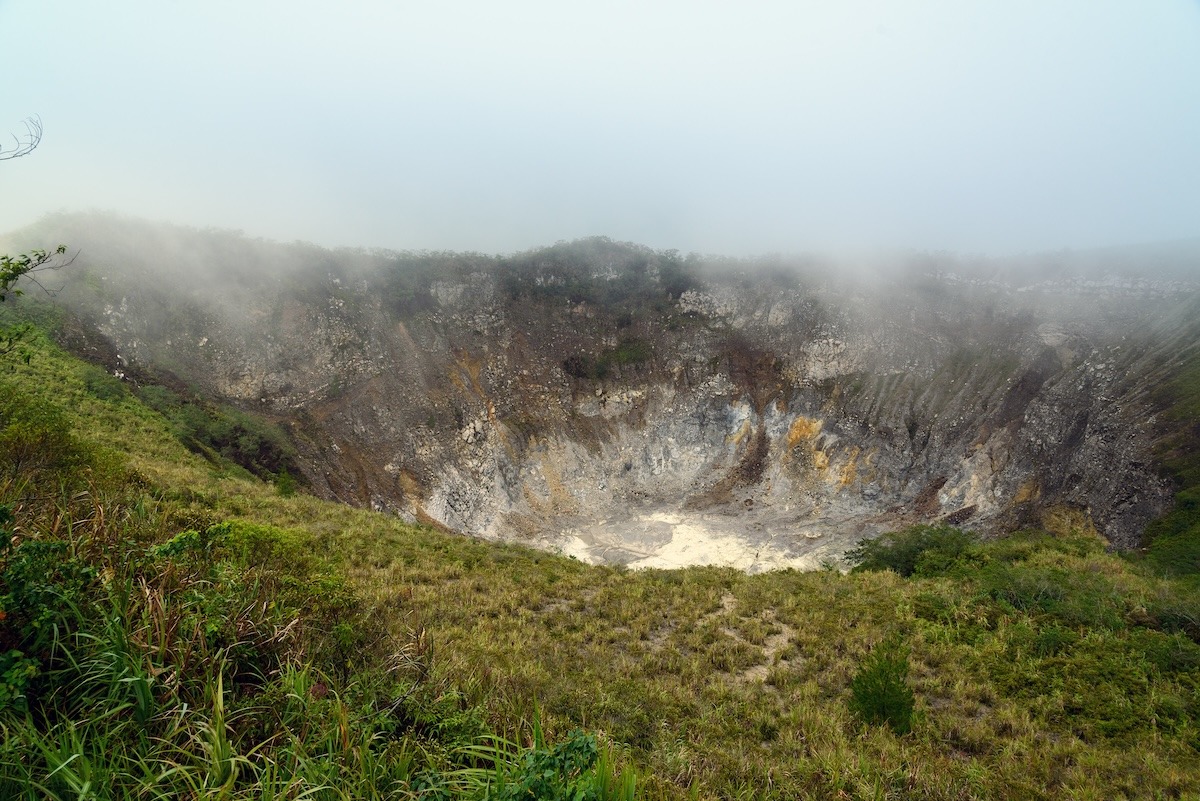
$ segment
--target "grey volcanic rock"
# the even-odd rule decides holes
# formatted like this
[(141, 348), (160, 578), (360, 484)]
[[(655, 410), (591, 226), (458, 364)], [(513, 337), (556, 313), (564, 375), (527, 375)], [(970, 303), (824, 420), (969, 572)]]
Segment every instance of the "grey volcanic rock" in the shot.
[[(875, 277), (777, 261), (758, 272), (601, 240), (585, 240), (503, 259), (467, 254), (333, 253), (305, 246), (275, 246), (228, 235), (167, 230), (178, 241), (146, 247), (149, 226), (124, 221), (68, 220), (54, 238), (80, 246), (83, 280), (71, 280), (61, 300), (109, 338), (123, 359), (166, 368), (210, 394), (286, 422), (301, 450), (307, 482), (318, 494), (479, 535), (560, 549), (584, 559), (647, 566), (717, 562), (749, 569), (834, 563), (859, 538), (910, 523), (945, 521), (990, 533), (1036, 522), (1046, 510), (1063, 507), (1082, 512), (1116, 548), (1135, 547), (1146, 523), (1168, 508), (1173, 489), (1154, 466), (1153, 451), (1162, 423), (1146, 383), (1160, 379), (1172, 349), (1197, 341), (1194, 280), (1119, 273), (1075, 274), (1071, 265), (1037, 271), (1021, 265), (983, 270), (920, 264)], [(187, 253), (185, 272), (171, 272), (175, 252)]]

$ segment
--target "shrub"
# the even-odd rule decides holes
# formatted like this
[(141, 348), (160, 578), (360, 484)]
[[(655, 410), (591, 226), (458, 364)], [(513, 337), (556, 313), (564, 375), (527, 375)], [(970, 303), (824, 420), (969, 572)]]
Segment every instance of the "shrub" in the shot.
[(909, 664), (907, 650), (894, 638), (876, 647), (864, 661), (851, 681), (850, 711), (864, 722), (874, 724), (886, 724), (897, 734), (903, 735), (911, 731), (914, 717), (914, 694), (907, 684)]
[(0, 710), (11, 708), (21, 712), (28, 712), (28, 690), (30, 685), (42, 670), (38, 660), (30, 658), (18, 649), (10, 649), (0, 654)]
[(278, 494), (283, 497), (290, 497), (296, 494), (297, 488), (297, 482), (294, 476), (285, 468), (276, 476), (274, 483)]
[(13, 519), (10, 507), (0, 505), (0, 713), (9, 707), (23, 712), (28, 709), (29, 695), (36, 695), (35, 680), (41, 676), (55, 641), (65, 633), (74, 630), (96, 584), (97, 572), (73, 553), (65, 541), (13, 538), (11, 527)]
[(495, 796), (498, 801), (520, 801), (524, 799), (538, 799), (544, 801), (599, 801), (600, 797), (589, 774), (599, 755), (595, 738), (580, 731), (573, 731), (566, 741), (550, 748), (536, 747), (526, 752), (523, 768), (513, 780), (501, 786)]
[(33, 397), (14, 386), (0, 386), (0, 467), (10, 481), (31, 482), (44, 482), (48, 486), (71, 484), (83, 478), (83, 471), (92, 464), (93, 454), (72, 432), (67, 418), (59, 409)]
[(891, 570), (905, 577), (918, 573), (927, 576), (944, 574), (975, 542), (975, 536), (950, 526), (915, 525), (899, 531), (886, 533), (875, 539), (862, 539), (858, 546), (847, 553), (847, 559), (856, 564), (855, 571), (876, 570)]

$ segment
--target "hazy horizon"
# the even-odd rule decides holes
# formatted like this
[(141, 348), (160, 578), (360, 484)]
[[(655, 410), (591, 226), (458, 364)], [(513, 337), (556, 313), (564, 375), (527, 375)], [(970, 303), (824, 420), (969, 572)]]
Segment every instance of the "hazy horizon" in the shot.
[(593, 235), (690, 252), (729, 254), (923, 250), (1002, 255), (1196, 239), (1200, 231), (1200, 2), (950, 2), (748, 3), (734, 8), (713, 3), (608, 4), (583, 8), (540, 2), (416, 5), (366, 2), (340, 8), (314, 2), (163, 4), (140, 0), (94, 6), (58, 0), (0, 2), (0, 28), (12, 67), (0, 113), (0, 136), (23, 133), (22, 119), (39, 114), (46, 136), (34, 154), (0, 164), (0, 234), (32, 224), (49, 212), (101, 209), (135, 217), (324, 246), (510, 252)]

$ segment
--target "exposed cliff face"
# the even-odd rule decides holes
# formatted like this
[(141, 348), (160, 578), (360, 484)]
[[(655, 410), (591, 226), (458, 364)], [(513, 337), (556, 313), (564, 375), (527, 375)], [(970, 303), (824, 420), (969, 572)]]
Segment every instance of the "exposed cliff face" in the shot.
[[(337, 254), (194, 234), (187, 241), (194, 268), (166, 279), (140, 246), (113, 247), (100, 233), (82, 231), (84, 281), (73, 279), (62, 300), (94, 322), (128, 360), (160, 365), (211, 393), (286, 421), (302, 451), (307, 480), (319, 494), (436, 522), (464, 533), (533, 542), (587, 559), (649, 566), (716, 561), (751, 569), (832, 561), (862, 536), (911, 522), (944, 520), (989, 531), (1034, 522), (1045, 508), (1064, 505), (1084, 511), (1116, 547), (1134, 547), (1146, 522), (1167, 508), (1172, 490), (1153, 465), (1153, 444), (1162, 431), (1147, 385), (1169, 367), (1171, 350), (1197, 339), (1190, 283), (1042, 274), (1039, 287), (1015, 272), (968, 279), (929, 267), (873, 278), (778, 264), (753, 274), (743, 264), (719, 269), (642, 248), (592, 240), (506, 259), (455, 255)], [(268, 250), (279, 267), (263, 268), (260, 255)]]

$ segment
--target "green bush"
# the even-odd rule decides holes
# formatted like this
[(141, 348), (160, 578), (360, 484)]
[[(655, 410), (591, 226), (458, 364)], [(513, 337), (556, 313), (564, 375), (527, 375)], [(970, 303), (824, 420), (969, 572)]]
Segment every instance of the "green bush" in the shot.
[(30, 658), (18, 649), (10, 649), (0, 655), (0, 710), (11, 708), (19, 712), (27, 712), (29, 687), (42, 670), (38, 660)]
[(97, 571), (70, 550), (67, 543), (61, 541), (14, 538), (9, 527), (13, 521), (10, 507), (0, 505), (0, 712), (10, 707), (19, 711), (28, 710), (30, 696), (37, 694), (36, 680), (50, 659), (56, 641), (78, 627), (78, 623), (87, 612), (97, 579)]
[(851, 698), (849, 703), (851, 712), (864, 722), (872, 724), (887, 724), (895, 733), (903, 735), (911, 731), (914, 719), (914, 696), (906, 681), (909, 668), (907, 650), (895, 638), (876, 647), (864, 661), (851, 681)]
[(296, 494), (297, 488), (297, 480), (285, 467), (276, 477), (274, 481), (278, 494), (282, 497), (290, 497)]
[(8, 481), (27, 484), (36, 482), (56, 489), (63, 485), (73, 485), (83, 480), (85, 469), (94, 463), (93, 452), (73, 434), (69, 422), (61, 410), (11, 385), (1, 385), (0, 390), (0, 470)]
[(494, 797), (499, 801), (523, 801), (528, 798), (543, 801), (600, 801), (601, 796), (589, 780), (588, 772), (595, 764), (599, 755), (595, 738), (578, 730), (568, 734), (568, 740), (551, 748), (534, 748), (526, 752), (524, 764), (519, 774), (501, 787)]
[(902, 530), (886, 533), (875, 539), (864, 539), (845, 555), (855, 566), (854, 571), (874, 571), (891, 570), (906, 577), (916, 574), (927, 576), (944, 574), (976, 541), (974, 536), (951, 526), (915, 525)]

